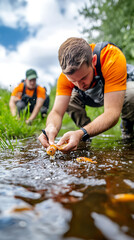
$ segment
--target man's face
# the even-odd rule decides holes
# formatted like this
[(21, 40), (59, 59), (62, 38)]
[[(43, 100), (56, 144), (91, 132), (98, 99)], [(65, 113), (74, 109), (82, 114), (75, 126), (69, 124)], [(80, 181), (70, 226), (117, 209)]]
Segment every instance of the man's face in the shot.
[(84, 91), (88, 89), (93, 79), (94, 75), (94, 71), (92, 66), (87, 66), (86, 62), (85, 64), (84, 62), (79, 69), (77, 71), (70, 75), (66, 75), (66, 76), (70, 82), (71, 82), (80, 89)]
[(26, 86), (30, 89), (35, 89), (36, 85), (36, 79), (32, 79), (30, 80), (26, 79)]

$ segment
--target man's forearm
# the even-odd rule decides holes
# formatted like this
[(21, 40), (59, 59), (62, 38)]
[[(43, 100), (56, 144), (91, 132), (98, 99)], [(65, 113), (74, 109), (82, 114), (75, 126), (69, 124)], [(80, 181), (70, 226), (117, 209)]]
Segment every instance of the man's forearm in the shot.
[(9, 103), (9, 105), (12, 116), (15, 116), (17, 111), (15, 110), (17, 110), (16, 105), (17, 101), (21, 100), (19, 98), (15, 96), (11, 96)]
[(46, 127), (51, 127), (55, 128), (55, 129), (57, 133), (57, 135), (61, 127), (62, 121), (62, 117), (56, 112), (55, 111), (51, 111), (48, 116), (47, 118)]
[(16, 115), (16, 105), (13, 103), (8, 106), (10, 106), (10, 110), (13, 117), (14, 116)]
[(44, 99), (40, 98), (37, 98), (37, 100), (34, 108), (28, 120), (30, 120), (31, 121), (35, 119), (39, 112), (44, 102)]
[(106, 111), (108, 112), (105, 112), (92, 121), (92, 122), (85, 126), (84, 127), (87, 131), (91, 137), (95, 136), (101, 133), (106, 131), (116, 125), (119, 119), (119, 116), (115, 114), (111, 111)]
[(99, 116), (94, 120), (86, 126), (84, 127), (87, 131), (91, 137), (94, 136), (95, 136), (109, 129), (115, 125), (118, 122), (122, 108), (124, 99), (125, 91), (116, 91), (118, 92), (113, 92), (104, 94), (104, 113)]
[(40, 110), (40, 107), (37, 107), (35, 106), (32, 113), (31, 114), (29, 118), (30, 121), (31, 119), (31, 121), (35, 119), (38, 114)]

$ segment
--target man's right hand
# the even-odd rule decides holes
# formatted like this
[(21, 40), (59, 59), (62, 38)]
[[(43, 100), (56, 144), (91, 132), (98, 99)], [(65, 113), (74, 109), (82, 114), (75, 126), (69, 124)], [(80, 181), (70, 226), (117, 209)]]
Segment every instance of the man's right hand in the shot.
[(46, 137), (43, 133), (41, 133), (38, 138), (41, 143), (45, 148), (49, 147), (50, 144), (49, 143)]
[(57, 134), (57, 131), (54, 127), (50, 126), (52, 127), (47, 127), (45, 130), (45, 131), (47, 135), (47, 138), (43, 132), (40, 134), (38, 138), (42, 145), (46, 148), (50, 145), (54, 144), (54, 141)]

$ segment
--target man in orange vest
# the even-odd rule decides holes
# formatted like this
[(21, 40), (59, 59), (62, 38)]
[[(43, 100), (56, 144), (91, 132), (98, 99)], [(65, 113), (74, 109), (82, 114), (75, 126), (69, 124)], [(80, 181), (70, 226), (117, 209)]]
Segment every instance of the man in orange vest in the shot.
[(12, 92), (10, 100), (9, 105), (11, 112), (11, 113), (14, 117), (16, 114), (16, 106), (19, 114), (20, 116), (20, 112), (27, 108), (29, 102), (29, 109), (31, 114), (29, 118), (26, 121), (27, 124), (32, 122), (35, 119), (39, 112), (40, 110), (42, 118), (47, 114), (47, 112), (49, 105), (49, 97), (46, 93), (46, 89), (36, 84), (37, 78), (37, 73), (34, 69), (30, 69), (26, 71), (26, 79), (21, 82)]
[[(116, 45), (107, 42), (99, 46), (98, 44), (88, 44), (83, 38), (69, 38), (59, 47), (59, 60), (62, 72), (58, 79), (56, 96), (54, 105), (51, 112), (48, 116), (45, 131), (38, 137), (44, 147), (48, 147), (49, 145), (54, 143), (54, 140), (58, 133), (61, 127), (63, 117), (66, 110), (80, 129), (65, 133), (58, 143), (60, 145), (67, 141), (68, 143), (63, 150), (64, 151), (76, 150), (80, 140), (86, 140), (91, 137), (95, 136), (113, 127), (118, 121), (121, 115), (123, 121), (122, 128), (122, 132), (125, 132), (128, 137), (132, 137), (133, 133), (134, 115), (134, 81), (128, 81), (126, 85), (127, 75), (127, 66), (125, 57), (121, 50)], [(85, 106), (87, 105), (93, 107), (104, 106), (104, 112), (92, 121), (85, 111)], [(100, 50), (98, 55), (98, 45)]]

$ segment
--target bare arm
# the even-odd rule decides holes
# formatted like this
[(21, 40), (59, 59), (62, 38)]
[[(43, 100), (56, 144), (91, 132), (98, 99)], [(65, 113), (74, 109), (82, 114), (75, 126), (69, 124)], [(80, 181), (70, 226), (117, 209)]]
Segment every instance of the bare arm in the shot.
[(49, 145), (54, 143), (54, 140), (58, 133), (61, 127), (62, 121), (62, 119), (67, 108), (69, 103), (70, 97), (71, 96), (56, 96), (53, 108), (52, 109), (47, 118), (46, 127), (45, 129), (48, 137), (49, 139), (49, 144), (46, 140), (46, 138), (43, 133), (39, 136), (39, 139), (42, 144), (44, 147), (48, 147)]
[(120, 91), (116, 92), (113, 92), (104, 94), (104, 113), (103, 113), (99, 116), (96, 119), (86, 126), (85, 125), (85, 129), (89, 132), (90, 136), (94, 136), (99, 134), (107, 130), (116, 125), (119, 119), (123, 104), (125, 93), (125, 91)]
[[(95, 136), (105, 131), (114, 126), (118, 122), (122, 108), (124, 99), (125, 91), (119, 91), (117, 92), (113, 92), (104, 94), (104, 112), (90, 123), (83, 127), (87, 130), (87, 131), (91, 137), (94, 136)], [(69, 144), (63, 149), (66, 151), (72, 150), (76, 150), (77, 148), (77, 146), (83, 134), (82, 130), (75, 130), (77, 131), (73, 131), (65, 133), (59, 142), (59, 144), (63, 144), (68, 138), (69, 140)]]
[(16, 102), (21, 99), (19, 99), (19, 98), (15, 96), (11, 96), (9, 103), (9, 105), (12, 116), (15, 116), (16, 114)]

